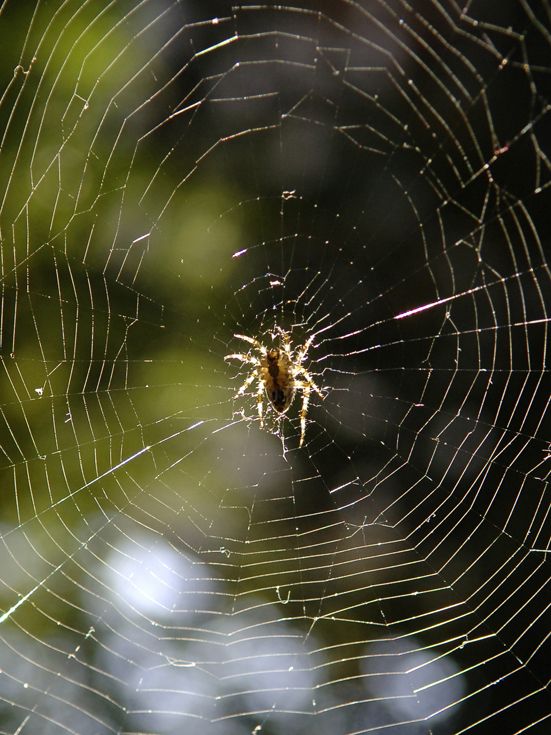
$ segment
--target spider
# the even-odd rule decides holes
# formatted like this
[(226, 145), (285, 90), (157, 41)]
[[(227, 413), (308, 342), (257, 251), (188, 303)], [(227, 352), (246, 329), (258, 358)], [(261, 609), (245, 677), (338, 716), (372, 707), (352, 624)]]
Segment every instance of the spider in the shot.
[(322, 400), (326, 396), (317, 385), (303, 365), (315, 335), (310, 336), (303, 345), (293, 349), (291, 344), (290, 335), (279, 327), (271, 334), (274, 340), (279, 333), (281, 346), (267, 348), (256, 339), (245, 335), (235, 334), (234, 336), (249, 343), (258, 351), (259, 355), (254, 355), (252, 350), (246, 353), (233, 353), (225, 356), (225, 360), (237, 360), (252, 365), (253, 369), (237, 392), (237, 396), (243, 395), (250, 384), (257, 379), (257, 403), (260, 426), (264, 427), (264, 412), (263, 397), (264, 391), (273, 407), (279, 414), (284, 414), (289, 408), (297, 391), (302, 389), (302, 406), (300, 412), (300, 422), (301, 428), (299, 446), (303, 445), (305, 435), (307, 411), (311, 393), (313, 389)]

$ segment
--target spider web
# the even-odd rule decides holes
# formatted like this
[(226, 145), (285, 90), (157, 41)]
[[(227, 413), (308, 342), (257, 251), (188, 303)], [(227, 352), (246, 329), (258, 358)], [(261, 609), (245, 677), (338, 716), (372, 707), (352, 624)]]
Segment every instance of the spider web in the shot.
[[(544, 733), (549, 725), (549, 546), (547, 311), (550, 294), (544, 247), (549, 241), (551, 3), (547, 0), (507, 2), (297, 1), (287, 5), (166, 0), (18, 2), (1, 3), (1, 312), (0, 733), (18, 733), (269, 733)], [(249, 368), (223, 358), (244, 348), (239, 333), (263, 342), (279, 328), (289, 332), (295, 347), (313, 338), (304, 365), (326, 396), (311, 395), (304, 444), (300, 446), (300, 395), (282, 419), (266, 405), (266, 426), (259, 427), (255, 384), (237, 396)]]

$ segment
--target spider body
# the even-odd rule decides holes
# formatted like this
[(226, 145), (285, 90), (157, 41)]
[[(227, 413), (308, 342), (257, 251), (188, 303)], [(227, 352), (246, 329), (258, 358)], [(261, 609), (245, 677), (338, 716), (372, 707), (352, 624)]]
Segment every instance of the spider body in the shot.
[(273, 407), (280, 413), (285, 413), (291, 404), (295, 395), (294, 381), (288, 355), (280, 349), (274, 348), (266, 351), (266, 365), (261, 367), (261, 377), (265, 387), (266, 393)]
[(237, 392), (238, 396), (243, 395), (251, 383), (257, 381), (257, 400), (258, 414), (261, 428), (264, 424), (264, 393), (269, 400), (270, 404), (278, 414), (285, 414), (291, 405), (297, 391), (302, 390), (302, 406), (300, 412), (301, 431), (299, 446), (304, 443), (307, 411), (312, 389), (321, 399), (325, 397), (303, 365), (309, 348), (313, 340), (313, 335), (300, 347), (293, 350), (289, 334), (278, 327), (272, 334), (273, 340), (279, 337), (281, 346), (267, 348), (256, 339), (245, 335), (236, 334), (235, 337), (251, 344), (258, 354), (254, 354), (252, 350), (247, 353), (233, 353), (225, 356), (225, 361), (234, 359), (253, 366), (244, 383)]

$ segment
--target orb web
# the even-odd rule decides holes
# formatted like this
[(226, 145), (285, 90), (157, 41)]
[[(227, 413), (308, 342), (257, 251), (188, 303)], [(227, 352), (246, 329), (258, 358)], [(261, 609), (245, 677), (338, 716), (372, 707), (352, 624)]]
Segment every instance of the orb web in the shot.
[[(544, 733), (549, 726), (549, 618), (548, 360), (549, 125), (550, 2), (486, 3), (298, 0), (292, 3), (38, 1), (31, 7), (8, 0), (2, 4), (1, 184), (0, 462), (3, 496), (0, 512), (0, 730), (10, 733), (310, 733)], [(297, 346), (311, 340), (303, 365), (325, 394), (311, 393), (302, 445), (299, 397), (283, 416), (267, 406), (262, 424), (258, 416), (256, 383), (238, 395), (245, 367), (224, 357), (243, 350), (242, 334), (262, 341), (284, 330)]]

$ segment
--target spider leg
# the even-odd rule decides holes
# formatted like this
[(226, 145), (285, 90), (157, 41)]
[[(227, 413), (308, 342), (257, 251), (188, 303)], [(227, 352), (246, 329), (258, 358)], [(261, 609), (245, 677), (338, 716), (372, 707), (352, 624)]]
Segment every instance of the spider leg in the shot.
[(302, 406), (300, 412), (300, 422), (301, 430), (299, 443), (299, 447), (302, 447), (304, 441), (306, 428), (306, 420), (307, 412), (310, 396), (311, 388), (310, 384), (305, 383), (301, 385), (303, 392), (303, 397)]
[(224, 360), (235, 359), (239, 360), (242, 362), (251, 364), (258, 365), (258, 359), (252, 356), (240, 353), (232, 353), (224, 357)]
[(243, 395), (248, 387), (255, 379), (257, 377), (256, 372), (253, 371), (246, 379), (244, 383), (242, 385), (237, 392), (237, 396)]
[(316, 384), (307, 370), (301, 367), (295, 374), (295, 376), (302, 375), (304, 378), (304, 380), (295, 380), (295, 385), (304, 389), (306, 385), (315, 392), (320, 398), (325, 399), (327, 394), (322, 391)]
[(283, 341), (288, 341), (290, 340), (289, 333), (284, 330), (281, 326), (277, 325), (276, 325), (272, 333), (272, 337), (274, 337), (278, 334), (280, 335)]
[(316, 335), (312, 334), (303, 345), (296, 350), (296, 357), (295, 362), (300, 364), (304, 360), (307, 353)]
[(262, 429), (264, 425), (263, 414), (263, 399), (264, 385), (261, 379), (258, 381), (257, 398), (257, 404), (260, 426)]
[(292, 351), (291, 348), (291, 344), (290, 335), (284, 330), (280, 327), (276, 327), (276, 331), (273, 335), (274, 337), (276, 333), (279, 333), (282, 342), (282, 346), (285, 352), (290, 356)]
[(266, 349), (259, 341), (254, 338), (244, 335), (238, 334), (234, 334), (234, 337), (241, 339), (251, 344), (259, 350), (262, 354), (266, 354)]

